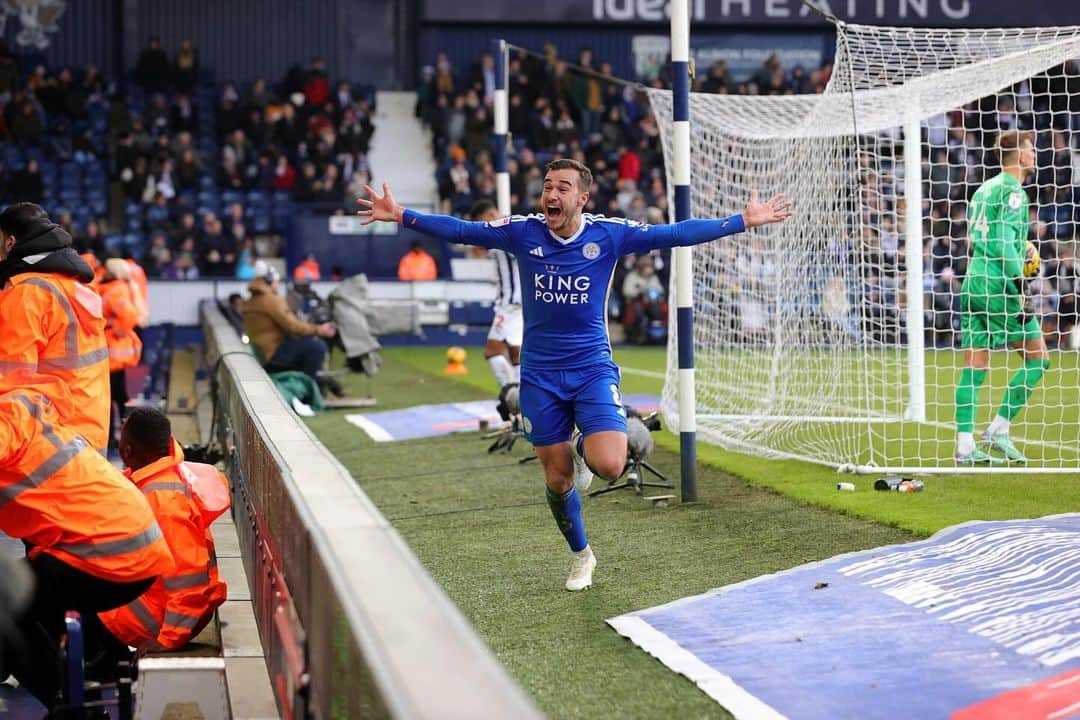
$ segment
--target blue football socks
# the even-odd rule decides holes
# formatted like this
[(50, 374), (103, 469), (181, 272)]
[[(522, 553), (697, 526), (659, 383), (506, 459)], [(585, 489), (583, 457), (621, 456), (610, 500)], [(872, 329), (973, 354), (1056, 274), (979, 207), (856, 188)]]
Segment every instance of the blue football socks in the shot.
[(576, 489), (572, 487), (569, 491), (561, 494), (554, 491), (549, 488), (545, 488), (546, 498), (560, 531), (566, 539), (572, 551), (578, 552), (584, 549), (588, 544), (581, 513), (581, 499)]

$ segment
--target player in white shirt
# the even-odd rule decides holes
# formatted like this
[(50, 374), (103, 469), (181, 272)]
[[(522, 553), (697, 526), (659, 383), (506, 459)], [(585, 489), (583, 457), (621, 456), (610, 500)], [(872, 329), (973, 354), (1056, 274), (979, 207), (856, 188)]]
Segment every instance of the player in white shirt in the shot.
[[(522, 311), (521, 286), (517, 261), (512, 254), (494, 248), (487, 251), (486, 256), (492, 259), (495, 265), (496, 286), (495, 313), (485, 344), (485, 357), (500, 387), (500, 400), (504, 399), (507, 388), (520, 382), (520, 358), (524, 324)], [(473, 221), (489, 222), (499, 219), (500, 213), (490, 201), (482, 200), (475, 204), (470, 213)], [(504, 411), (504, 420), (508, 419)]]

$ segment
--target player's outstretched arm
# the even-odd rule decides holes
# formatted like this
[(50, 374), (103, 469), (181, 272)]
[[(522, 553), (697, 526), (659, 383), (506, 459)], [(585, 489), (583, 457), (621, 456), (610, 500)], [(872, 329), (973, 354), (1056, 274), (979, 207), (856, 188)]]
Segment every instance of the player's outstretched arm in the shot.
[(395, 201), (389, 183), (384, 181), (382, 196), (366, 184), (364, 190), (368, 197), (356, 199), (361, 209), (356, 213), (364, 218), (364, 226), (375, 221), (394, 222), (413, 230), (454, 243), (512, 250), (508, 245), (509, 237), (509, 223), (467, 222), (451, 216), (427, 214), (407, 209)]
[(791, 203), (782, 195), (777, 195), (764, 202), (759, 202), (757, 193), (753, 192), (746, 208), (742, 213), (718, 219), (691, 219), (668, 225), (650, 226), (627, 222), (622, 244), (624, 253), (643, 252), (659, 248), (696, 245), (741, 232), (753, 227), (785, 221), (792, 216)]

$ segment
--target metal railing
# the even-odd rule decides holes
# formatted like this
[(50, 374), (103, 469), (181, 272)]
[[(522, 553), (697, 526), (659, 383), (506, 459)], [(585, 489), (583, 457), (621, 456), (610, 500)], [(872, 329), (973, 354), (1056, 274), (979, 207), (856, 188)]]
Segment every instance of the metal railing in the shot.
[(540, 718), (540, 713), (350, 475), (294, 414), (213, 301), (200, 308), (206, 354), (216, 401), (216, 434), (229, 456), (236, 523), (271, 679), (283, 716), (299, 718)]

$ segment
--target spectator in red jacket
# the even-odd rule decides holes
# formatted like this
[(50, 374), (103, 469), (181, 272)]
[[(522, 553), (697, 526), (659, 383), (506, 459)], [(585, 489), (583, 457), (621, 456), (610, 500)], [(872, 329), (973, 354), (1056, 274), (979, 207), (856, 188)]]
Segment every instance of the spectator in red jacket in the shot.
[(330, 91), (324, 60), (317, 57), (312, 59), (307, 81), (304, 86), (303, 91), (307, 103), (315, 107), (321, 107), (329, 99)]
[(633, 180), (635, 184), (639, 182), (641, 174), (641, 160), (635, 149), (623, 147), (618, 160), (618, 177), (620, 180), (627, 179)]
[(290, 191), (295, 184), (296, 178), (296, 174), (295, 170), (290, 163), (286, 155), (280, 154), (277, 159), (274, 171), (273, 189), (277, 191)]

